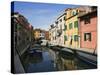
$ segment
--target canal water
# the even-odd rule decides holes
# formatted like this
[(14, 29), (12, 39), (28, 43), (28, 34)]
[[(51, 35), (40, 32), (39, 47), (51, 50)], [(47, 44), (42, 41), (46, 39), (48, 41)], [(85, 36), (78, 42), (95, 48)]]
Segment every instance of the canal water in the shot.
[(26, 73), (42, 72), (59, 71), (64, 71), (71, 70), (75, 70), (90, 69), (95, 69), (96, 67), (83, 61), (78, 58), (73, 54), (67, 53), (69, 52), (61, 51), (57, 51), (46, 48), (43, 48), (39, 51), (38, 51), (31, 53), (27, 52), (23, 54), (25, 55), (22, 55), (22, 62)]

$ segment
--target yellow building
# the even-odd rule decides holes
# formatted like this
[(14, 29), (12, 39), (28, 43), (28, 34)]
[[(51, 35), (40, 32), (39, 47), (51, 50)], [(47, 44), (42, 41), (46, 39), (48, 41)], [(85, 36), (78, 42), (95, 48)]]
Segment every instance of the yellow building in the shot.
[(75, 48), (80, 47), (79, 40), (78, 32), (79, 34), (78, 29), (78, 14), (79, 10), (76, 8), (70, 8), (65, 10), (66, 14), (66, 26), (67, 28), (65, 32), (66, 38), (66, 42), (65, 40), (66, 47), (68, 47)]
[(40, 29), (35, 29), (34, 32), (34, 36), (35, 40), (38, 40), (40, 37)]

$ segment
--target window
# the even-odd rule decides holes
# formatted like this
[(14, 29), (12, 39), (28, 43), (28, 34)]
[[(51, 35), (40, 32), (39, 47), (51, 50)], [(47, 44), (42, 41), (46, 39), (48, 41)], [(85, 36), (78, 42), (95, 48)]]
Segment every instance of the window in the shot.
[(85, 19), (84, 23), (87, 24), (91, 23), (90, 22), (90, 18), (91, 17), (87, 16), (83, 19)]
[(60, 25), (60, 29), (62, 30), (62, 25)]
[(60, 19), (60, 22), (62, 22), (62, 19)]
[(78, 35), (74, 35), (74, 41), (78, 41)]
[(58, 21), (56, 21), (55, 24), (58, 24)]
[(78, 8), (76, 11), (76, 14), (78, 14)]
[(69, 29), (72, 29), (72, 23), (69, 24)]
[(72, 15), (74, 15), (72, 16), (77, 15), (77, 10), (73, 10)]
[(55, 40), (55, 37), (53, 37), (53, 40)]
[(64, 31), (67, 30), (67, 25), (64, 24)]
[(88, 41), (86, 40), (91, 41), (91, 33), (84, 33), (84, 41)]
[(68, 41), (66, 40), (68, 39), (66, 35), (64, 35), (64, 41)]
[(20, 30), (21, 29), (21, 25), (19, 24), (17, 24), (17, 30)]
[(64, 20), (66, 20), (66, 17), (64, 17)]
[(78, 21), (75, 21), (74, 24), (74, 28), (78, 28)]
[(64, 46), (66, 42), (64, 40)]
[(56, 36), (55, 39), (56, 41)]
[(72, 14), (73, 16), (77, 14), (76, 13), (74, 10)]

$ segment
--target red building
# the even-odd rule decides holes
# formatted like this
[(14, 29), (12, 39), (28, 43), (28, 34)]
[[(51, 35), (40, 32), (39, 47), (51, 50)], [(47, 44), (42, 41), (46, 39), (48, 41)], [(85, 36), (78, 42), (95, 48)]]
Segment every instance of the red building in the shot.
[(45, 36), (46, 40), (49, 40), (49, 31), (45, 31)]
[(80, 41), (80, 47), (82, 48), (95, 49), (96, 49), (97, 43), (97, 8), (93, 9), (91, 9), (92, 11), (79, 16), (79, 22), (80, 26), (79, 27)]

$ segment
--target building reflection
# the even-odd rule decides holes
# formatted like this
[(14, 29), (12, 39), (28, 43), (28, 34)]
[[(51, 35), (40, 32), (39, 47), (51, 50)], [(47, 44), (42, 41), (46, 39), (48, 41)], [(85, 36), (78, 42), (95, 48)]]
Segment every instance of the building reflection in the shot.
[(90, 69), (94, 68), (94, 66), (90, 64), (85, 62), (80, 59), (74, 54), (69, 52), (63, 51), (61, 51), (49, 50), (49, 52), (52, 57), (53, 63), (55, 68), (59, 71), (72, 70), (76, 70), (80, 69), (78, 70), (85, 69), (89, 69), (92, 68)]
[(61, 51), (60, 51), (56, 57), (57, 57), (55, 63), (56, 61), (56, 66), (58, 70), (62, 71), (67, 70), (73, 70), (77, 69), (77, 63), (76, 65), (77, 59), (74, 58), (76, 57), (72, 54), (67, 52)]
[(40, 51), (38, 52), (36, 51), (32, 53), (29, 53), (27, 52), (22, 56), (23, 64), (25, 67), (24, 67), (26, 72), (37, 72), (52, 71), (63, 71), (68, 70), (87, 69), (92, 68), (92, 66), (90, 65), (88, 65), (79, 59), (78, 59), (76, 55), (72, 53), (64, 51), (58, 51), (49, 49), (51, 50), (47, 51)]
[(29, 66), (29, 65), (33, 64), (37, 64), (42, 62), (43, 61), (43, 57), (42, 52), (36, 52), (29, 54), (30, 53), (25, 53), (22, 57), (23, 65), (24, 63), (24, 67), (26, 70)]

